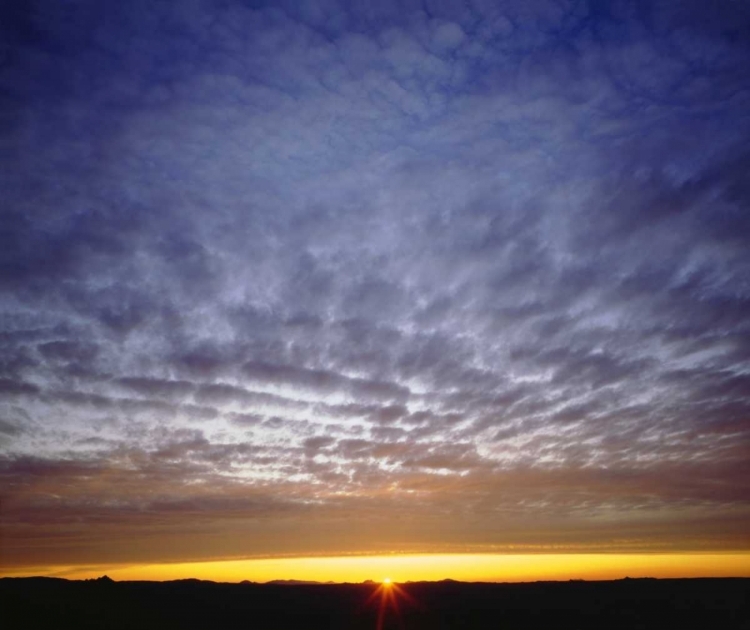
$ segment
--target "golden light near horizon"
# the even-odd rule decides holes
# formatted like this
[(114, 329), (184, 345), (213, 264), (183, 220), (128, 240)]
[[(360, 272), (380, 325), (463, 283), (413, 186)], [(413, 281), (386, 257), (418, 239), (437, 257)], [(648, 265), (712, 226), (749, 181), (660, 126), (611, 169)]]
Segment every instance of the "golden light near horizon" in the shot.
[(598, 580), (644, 577), (670, 578), (705, 577), (750, 577), (750, 552), (728, 553), (556, 554), (407, 554), (319, 557), (242, 559), (201, 562), (81, 566), (33, 566), (17, 570), (5, 569), (4, 576), (43, 575), (79, 579), (95, 578), (105, 574), (115, 580), (154, 580), (158, 581), (193, 578), (226, 582), (240, 582), (244, 580), (263, 582), (282, 579), (294, 579), (327, 582), (363, 582), (379, 575), (384, 577), (379, 587), (391, 589), (407, 581), (434, 581), (448, 578), (459, 581), (516, 582), (577, 579)]

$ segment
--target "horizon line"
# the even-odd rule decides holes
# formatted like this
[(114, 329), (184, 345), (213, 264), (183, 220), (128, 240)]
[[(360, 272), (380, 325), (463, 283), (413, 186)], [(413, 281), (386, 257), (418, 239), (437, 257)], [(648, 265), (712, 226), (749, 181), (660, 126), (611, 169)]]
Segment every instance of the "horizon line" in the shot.
[(447, 581), (483, 583), (586, 580), (597, 581), (636, 578), (750, 577), (750, 550), (709, 552), (587, 553), (488, 553), (400, 554), (317, 556), (192, 561), (150, 562), (50, 563), (0, 568), (0, 577), (57, 577), (67, 579), (92, 579), (105, 575), (117, 581), (171, 581), (186, 579), (231, 583), (246, 581), (262, 583), (289, 579), (304, 582), (361, 583), (369, 579), (377, 583), (389, 576), (395, 583)]

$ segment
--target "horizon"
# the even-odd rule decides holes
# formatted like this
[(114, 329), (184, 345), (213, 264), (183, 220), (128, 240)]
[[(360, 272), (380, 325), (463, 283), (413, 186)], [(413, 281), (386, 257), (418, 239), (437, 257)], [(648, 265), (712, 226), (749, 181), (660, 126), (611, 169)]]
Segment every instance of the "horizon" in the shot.
[(244, 627), (250, 618), (258, 627), (365, 630), (423, 630), (469, 628), (525, 627), (592, 628), (627, 626), (635, 618), (643, 628), (704, 628), (712, 624), (723, 629), (741, 628), (748, 615), (749, 578), (677, 579), (642, 579), (542, 581), (518, 583), (470, 583), (452, 580), (406, 582), (401, 584), (389, 579), (364, 583), (275, 582), (267, 583), (227, 583), (189, 579), (170, 581), (115, 581), (103, 577), (82, 581), (42, 578), (0, 579), (0, 594), (6, 602), (5, 616), (28, 628), (93, 627), (158, 629), (167, 626), (187, 630), (209, 627)]
[(37, 0), (0, 6), (0, 575), (36, 569), (73, 575), (108, 566), (118, 575), (278, 575), (281, 580), (365, 575), (373, 566), (398, 581), (423, 576), (528, 579), (750, 573), (750, 3), (731, 0), (621, 0), (193, 0), (176, 3), (141, 0)]
[(224, 583), (290, 581), (339, 584), (372, 582), (379, 584), (388, 579), (395, 584), (427, 581), (431, 582), (448, 580), (466, 583), (521, 583), (543, 581), (604, 581), (626, 579), (750, 578), (750, 553), (719, 553), (667, 554), (657, 552), (648, 554), (615, 554), (611, 553), (567, 554), (538, 553), (534, 554), (428, 554), (352, 555), (333, 557), (239, 559), (197, 562), (180, 562), (143, 565), (107, 565), (83, 567), (38, 567), (2, 574), (1, 577), (56, 577), (79, 580), (91, 580), (105, 575), (115, 581), (169, 581), (191, 579)]

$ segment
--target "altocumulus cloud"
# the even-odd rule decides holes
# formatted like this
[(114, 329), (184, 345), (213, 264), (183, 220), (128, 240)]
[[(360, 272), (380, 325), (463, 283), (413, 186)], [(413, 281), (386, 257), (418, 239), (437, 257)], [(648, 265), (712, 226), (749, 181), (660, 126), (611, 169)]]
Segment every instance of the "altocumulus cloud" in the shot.
[(750, 151), (750, 11), (744, 2), (484, 2), (114, 2), (40, 0), (3, 5), (0, 21), (0, 469), (3, 563), (76, 562), (315, 552), (531, 548), (666, 549), (746, 548), (750, 529)]

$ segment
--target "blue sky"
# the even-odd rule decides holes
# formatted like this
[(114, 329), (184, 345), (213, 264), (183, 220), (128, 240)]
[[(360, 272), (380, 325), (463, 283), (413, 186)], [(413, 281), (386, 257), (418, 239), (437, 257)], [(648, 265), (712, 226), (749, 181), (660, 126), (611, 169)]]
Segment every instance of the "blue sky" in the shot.
[(187, 559), (298, 553), (533, 549), (596, 550), (744, 549), (748, 546), (750, 434), (750, 152), (750, 11), (744, 2), (239, 2), (38, 2), (3, 4), (0, 15), (0, 472), (4, 564)]

